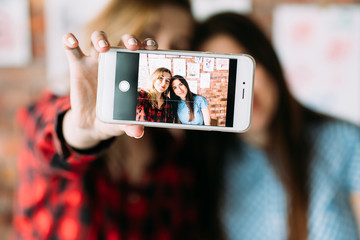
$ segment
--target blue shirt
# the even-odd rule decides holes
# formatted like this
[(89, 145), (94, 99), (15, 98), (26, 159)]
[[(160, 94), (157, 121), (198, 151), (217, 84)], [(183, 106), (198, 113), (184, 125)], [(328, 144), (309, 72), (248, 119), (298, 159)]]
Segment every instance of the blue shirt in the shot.
[(186, 104), (186, 102), (182, 100), (181, 101), (178, 105), (178, 112), (177, 110), (178, 117), (181, 123), (184, 124), (203, 125), (204, 123), (203, 115), (202, 114), (201, 109), (203, 109), (209, 106), (209, 104), (206, 99), (202, 96), (198, 95), (194, 95), (194, 117), (193, 121), (189, 122), (189, 115), (190, 111)]
[[(314, 142), (310, 175), (310, 197), (308, 221), (309, 231), (308, 240), (354, 240), (359, 239), (355, 217), (350, 206), (349, 197), (351, 193), (360, 192), (360, 129), (350, 124), (337, 121), (331, 121), (312, 130), (311, 137)], [(242, 150), (240, 159), (238, 153), (232, 153), (225, 169), (225, 200), (222, 215), (222, 221), (228, 240), (244, 239), (249, 240), (287, 240), (287, 206), (285, 190), (266, 157), (265, 153), (259, 149), (246, 145)]]

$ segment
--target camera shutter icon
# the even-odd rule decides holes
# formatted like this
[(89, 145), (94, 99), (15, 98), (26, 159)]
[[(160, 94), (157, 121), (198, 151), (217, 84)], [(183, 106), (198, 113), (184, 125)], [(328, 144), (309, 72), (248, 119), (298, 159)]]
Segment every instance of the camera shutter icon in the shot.
[(119, 84), (119, 88), (121, 92), (127, 92), (130, 88), (130, 83), (128, 81), (124, 80), (122, 80)]

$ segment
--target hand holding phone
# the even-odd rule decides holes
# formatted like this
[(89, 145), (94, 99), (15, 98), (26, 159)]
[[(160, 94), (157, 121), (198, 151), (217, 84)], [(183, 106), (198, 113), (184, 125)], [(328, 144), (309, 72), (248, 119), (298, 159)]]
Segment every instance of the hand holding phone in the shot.
[(230, 54), (218, 54), (188, 51), (148, 51), (144, 50), (130, 51), (124, 49), (112, 48), (108, 52), (100, 54), (98, 81), (97, 106), (97, 116), (100, 120), (108, 123), (129, 124), (137, 124), (154, 127), (207, 130), (230, 132), (244, 132), (250, 127), (252, 112), (253, 86), (255, 63), (251, 56), (243, 54), (238, 55)]
[[(104, 33), (97, 31), (92, 34), (91, 38), (92, 44), (92, 48), (89, 56), (85, 55), (79, 47), (79, 42), (73, 34), (66, 34), (63, 38), (63, 43), (69, 63), (70, 73), (70, 93), (71, 109), (65, 115), (63, 122), (63, 132), (66, 142), (72, 146), (81, 149), (89, 148), (108, 138), (125, 133), (130, 136), (135, 137), (140, 137), (144, 130), (142, 126), (130, 126), (109, 124), (99, 121), (96, 117), (96, 98), (98, 71), (98, 59), (99, 53), (103, 53), (109, 51), (110, 45)], [(136, 50), (140, 48), (142, 42), (131, 35), (124, 35), (122, 41), (125, 47), (130, 50)], [(148, 48), (152, 49), (156, 48), (156, 45), (152, 46), (148, 46)]]

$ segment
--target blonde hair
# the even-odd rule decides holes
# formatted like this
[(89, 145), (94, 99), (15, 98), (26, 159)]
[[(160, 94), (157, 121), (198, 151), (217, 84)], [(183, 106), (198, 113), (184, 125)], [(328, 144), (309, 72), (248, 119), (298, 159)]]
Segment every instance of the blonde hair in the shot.
[(143, 35), (144, 30), (149, 22), (153, 22), (158, 17), (155, 10), (155, 5), (153, 1), (139, 0), (111, 0), (109, 4), (105, 7), (101, 13), (88, 24), (84, 34), (89, 37), (93, 31), (99, 30), (103, 31), (108, 34), (108, 39), (111, 45), (116, 46), (121, 38), (122, 35), (129, 33), (139, 36)]
[[(149, 84), (150, 82), (150, 86), (148, 86), (147, 91), (149, 97), (149, 101), (154, 109), (156, 107), (158, 102), (156, 98), (157, 91), (154, 86), (155, 81), (161, 76), (162, 76), (164, 72), (169, 73), (170, 75), (170, 79), (172, 76), (172, 74), (170, 70), (166, 68), (162, 67), (158, 68), (151, 74)], [(170, 83), (168, 88), (164, 93), (163, 91), (162, 96), (165, 100), (165, 98), (169, 91), (170, 85)]]
[(149, 24), (156, 22), (159, 18), (158, 10), (160, 6), (166, 4), (179, 6), (186, 10), (191, 11), (189, 0), (111, 0), (108, 4), (97, 17), (92, 20), (87, 26), (84, 32), (84, 37), (89, 38), (92, 32), (98, 30), (103, 31), (108, 34), (108, 39), (112, 46), (116, 46), (121, 38), (123, 34), (133, 34), (141, 39), (146, 38), (145, 31), (149, 26)]

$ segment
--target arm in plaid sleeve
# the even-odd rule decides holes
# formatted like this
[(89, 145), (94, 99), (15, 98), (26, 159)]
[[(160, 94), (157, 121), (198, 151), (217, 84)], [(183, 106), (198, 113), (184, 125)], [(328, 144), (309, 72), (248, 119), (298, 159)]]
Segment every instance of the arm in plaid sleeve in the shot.
[(102, 142), (93, 148), (86, 150), (77, 150), (70, 147), (65, 141), (62, 135), (62, 120), (65, 113), (70, 107), (70, 101), (68, 96), (64, 97), (58, 97), (48, 92), (44, 92), (38, 102), (27, 108), (21, 109), (18, 113), (18, 119), (24, 129), (25, 143), (25, 147), (20, 156), (20, 161), (25, 160), (37, 166), (38, 170), (47, 172), (53, 174), (54, 171), (63, 174), (67, 174), (74, 173), (86, 167), (86, 163), (95, 159), (101, 153), (103, 149), (110, 145), (111, 140)]

